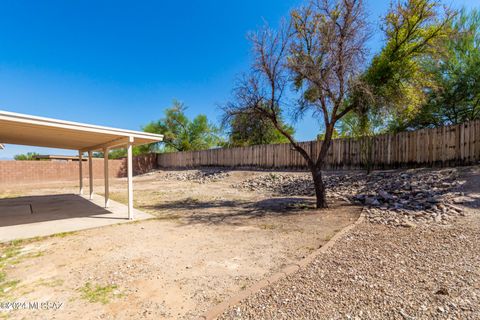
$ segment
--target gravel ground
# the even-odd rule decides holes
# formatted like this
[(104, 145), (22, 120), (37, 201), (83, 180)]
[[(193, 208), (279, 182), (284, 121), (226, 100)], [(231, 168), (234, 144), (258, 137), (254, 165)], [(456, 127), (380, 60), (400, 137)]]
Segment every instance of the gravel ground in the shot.
[(373, 224), (362, 224), (336, 244), (328, 253), (321, 255), (309, 266), (263, 290), (225, 313), (222, 319), (480, 319), (480, 229), (477, 215), (471, 223), (464, 223), (451, 226), (409, 229), (395, 229)]
[[(164, 175), (164, 179), (170, 180), (183, 181), (188, 181), (202, 184), (222, 180), (230, 176), (228, 172), (224, 170), (216, 168), (207, 168), (200, 170), (196, 170), (176, 171), (168, 172)], [(150, 175), (155, 173), (153, 171)]]
[(437, 224), (420, 226), (411, 228), (393, 228), (383, 225), (363, 222), (342, 238), (327, 252), (318, 256), (311, 264), (294, 274), (282, 279), (267, 287), (225, 312), (220, 318), (225, 319), (427, 319), (480, 319), (480, 214), (478, 207), (480, 200), (480, 169), (476, 167), (474, 174), (469, 173), (464, 190), (471, 200), (466, 207), (466, 216), (442, 225)]
[[(459, 216), (463, 216), (463, 209), (456, 205), (465, 202), (464, 193), (456, 191), (464, 183), (464, 179), (459, 179), (459, 171), (456, 167), (447, 169), (421, 169), (378, 171), (367, 175), (361, 172), (353, 172), (327, 173), (324, 177), (324, 181), (327, 191), (327, 198), (347, 201), (353, 204), (364, 205), (367, 209), (365, 213), (369, 222), (397, 227), (414, 227), (418, 224), (447, 224)], [(275, 195), (314, 196), (314, 187), (311, 177), (308, 173), (296, 174), (271, 173), (265, 176), (258, 176), (245, 180), (241, 183), (234, 186), (240, 190), (244, 189), (252, 191), (265, 191)]]

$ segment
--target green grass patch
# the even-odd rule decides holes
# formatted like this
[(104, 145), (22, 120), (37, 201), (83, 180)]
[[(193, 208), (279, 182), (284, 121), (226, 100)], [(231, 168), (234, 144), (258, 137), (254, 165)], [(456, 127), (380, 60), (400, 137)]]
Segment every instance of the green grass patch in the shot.
[(0, 298), (6, 297), (9, 291), (13, 290), (17, 286), (20, 281), (18, 280), (13, 280), (9, 281), (4, 281), (0, 283)]
[[(16, 241), (12, 241), (11, 243), (2, 247), (0, 253), (0, 274), (4, 273), (4, 269), (9, 265), (12, 265), (18, 263), (18, 256), (20, 255), (21, 251), (20, 242)], [(5, 277), (3, 277), (3, 281), (1, 275), (0, 278), (0, 283), (5, 280)]]
[(11, 259), (19, 255), (20, 253), (20, 248), (19, 246), (15, 246), (13, 245), (14, 246), (9, 246), (2, 250), (0, 254), (0, 267), (4, 265)]
[(37, 252), (36, 252), (27, 256), (30, 258), (35, 258), (43, 256), (46, 253), (43, 251), (39, 251)]
[(35, 282), (36, 287), (37, 286), (53, 287), (57, 287), (63, 285), (64, 281), (63, 279), (55, 279), (49, 280), (45, 279), (41, 279)]
[(7, 276), (6, 269), (10, 266), (17, 264), (27, 258), (34, 258), (43, 255), (43, 252), (25, 253), (22, 252), (22, 246), (25, 242), (22, 240), (15, 240), (8, 243), (0, 246), (0, 298), (6, 297), (8, 293), (15, 289), (20, 281), (18, 280), (7, 280)]
[(21, 252), (21, 248), (20, 245), (21, 241), (13, 241), (8, 244), (1, 247), (0, 252), (0, 298), (6, 297), (8, 292), (15, 288), (19, 281), (17, 280), (7, 280), (7, 275), (5, 269), (9, 266), (18, 263), (19, 260), (18, 257)]
[(75, 232), (73, 231), (69, 232), (63, 232), (52, 235), (51, 237), (58, 238), (64, 238), (71, 235), (75, 234)]
[(115, 296), (119, 296), (118, 294), (114, 294), (114, 290), (117, 289), (117, 285), (109, 285), (105, 286), (97, 285), (93, 285), (88, 282), (78, 290), (82, 293), (81, 297), (86, 300), (92, 303), (101, 302), (99, 303), (105, 304), (109, 303), (111, 299)]

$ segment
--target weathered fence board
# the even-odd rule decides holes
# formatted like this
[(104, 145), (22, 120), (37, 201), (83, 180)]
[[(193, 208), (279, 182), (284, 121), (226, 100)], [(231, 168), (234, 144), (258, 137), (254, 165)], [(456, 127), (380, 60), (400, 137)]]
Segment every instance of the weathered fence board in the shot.
[[(366, 159), (370, 158), (374, 168), (391, 168), (426, 165), (439, 166), (472, 164), (480, 161), (480, 120), (457, 125), (414, 131), (380, 135), (371, 138), (371, 154), (369, 158), (365, 150), (366, 141), (361, 139), (334, 139), (329, 149), (325, 169), (352, 169), (361, 168), (365, 165)], [(302, 156), (289, 144), (274, 144), (224, 149), (158, 154), (158, 167), (171, 167), (182, 168), (208, 166), (273, 168), (293, 168), (302, 169), (306, 168), (306, 163)], [(309, 154), (318, 155), (322, 141), (308, 141), (299, 143)]]

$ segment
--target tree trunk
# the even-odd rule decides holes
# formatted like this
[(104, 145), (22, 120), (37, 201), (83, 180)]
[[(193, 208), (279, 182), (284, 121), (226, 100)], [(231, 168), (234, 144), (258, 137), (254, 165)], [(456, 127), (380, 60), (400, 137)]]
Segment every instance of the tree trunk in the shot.
[(323, 208), (327, 208), (328, 206), (326, 200), (326, 192), (324, 184), (322, 177), (322, 173), (320, 169), (318, 168), (311, 168), (314, 183), (316, 198), (316, 208), (320, 209)]
[(334, 122), (326, 125), (325, 139), (323, 140), (322, 144), (316, 163), (312, 163), (310, 167), (312, 174), (315, 189), (316, 197), (316, 207), (319, 209), (328, 207), (326, 199), (326, 192), (322, 177), (322, 169), (326, 159), (327, 153), (332, 141), (332, 137), (334, 128)]
[(370, 136), (366, 135), (362, 138), (361, 146), (363, 155), (364, 169), (366, 170), (366, 174), (369, 175), (371, 172), (373, 167), (372, 150), (373, 146), (372, 145), (372, 139)]

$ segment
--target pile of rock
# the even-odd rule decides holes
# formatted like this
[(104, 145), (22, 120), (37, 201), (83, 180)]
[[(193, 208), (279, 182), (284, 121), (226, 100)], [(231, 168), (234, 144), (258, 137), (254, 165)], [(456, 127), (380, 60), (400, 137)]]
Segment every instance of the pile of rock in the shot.
[[(455, 191), (459, 184), (457, 171), (453, 169), (446, 169), (442, 170), (418, 170), (379, 172), (368, 175), (360, 173), (349, 173), (334, 175), (326, 175), (324, 180), (327, 190), (327, 197), (344, 199), (354, 203), (365, 205), (365, 212), (370, 222), (396, 226), (404, 226), (409, 227), (414, 226), (418, 223), (444, 223), (456, 216), (463, 214), (463, 210), (455, 204), (461, 203), (463, 194)], [(253, 191), (261, 190), (280, 195), (301, 196), (314, 196), (314, 190), (313, 183), (310, 175), (269, 174), (269, 175), (244, 181), (236, 187)]]
[(235, 188), (253, 191), (263, 191), (272, 193), (278, 195), (303, 196), (312, 196), (315, 194), (312, 181), (311, 175), (304, 174), (300, 175), (296, 175), (275, 173), (270, 173), (270, 174), (259, 176), (245, 180), (243, 182), (234, 185)]
[(369, 206), (365, 210), (370, 222), (390, 225), (411, 227), (418, 223), (446, 223), (457, 215), (463, 215), (463, 209), (455, 204), (462, 202), (463, 193), (453, 191), (460, 185), (456, 170), (452, 170), (404, 172), (400, 174), (375, 177), (368, 180), (362, 192), (352, 197), (354, 201)]
[(204, 170), (194, 170), (173, 172), (169, 172), (165, 174), (165, 179), (181, 181), (187, 181), (199, 183), (201, 184), (211, 182), (217, 181), (225, 178), (231, 175), (227, 172), (222, 170), (216, 169), (206, 169)]

